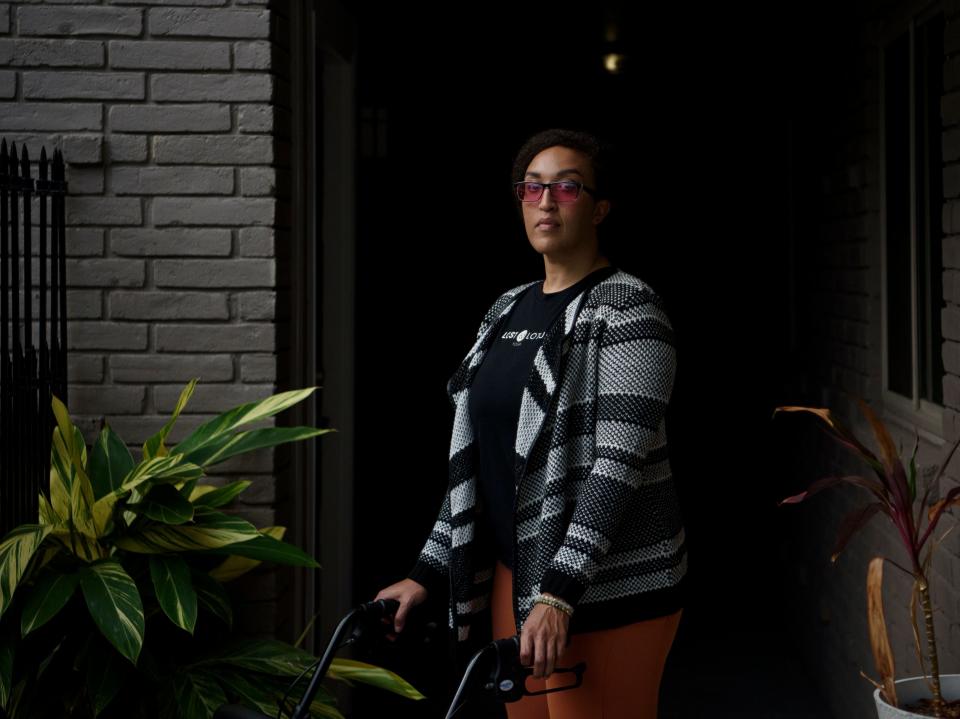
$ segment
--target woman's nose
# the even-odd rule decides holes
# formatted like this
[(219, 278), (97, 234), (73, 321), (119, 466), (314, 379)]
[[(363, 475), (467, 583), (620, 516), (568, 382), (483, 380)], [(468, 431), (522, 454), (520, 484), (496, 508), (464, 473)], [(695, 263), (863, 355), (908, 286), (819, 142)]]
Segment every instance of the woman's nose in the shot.
[(547, 207), (551, 207), (555, 204), (550, 187), (544, 187), (539, 203), (539, 208)]

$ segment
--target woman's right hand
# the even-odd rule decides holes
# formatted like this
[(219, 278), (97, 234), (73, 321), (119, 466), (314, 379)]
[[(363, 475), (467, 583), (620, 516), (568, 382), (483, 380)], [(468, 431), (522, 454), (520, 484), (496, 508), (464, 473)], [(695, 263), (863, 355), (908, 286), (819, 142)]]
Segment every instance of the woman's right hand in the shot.
[[(402, 580), (384, 588), (374, 597), (374, 601), (381, 599), (396, 599), (400, 604), (392, 619), (386, 616), (381, 619), (386, 625), (392, 621), (394, 625), (394, 630), (398, 633), (402, 631), (409, 610), (425, 601), (428, 595), (428, 591), (424, 586), (412, 579), (406, 578)], [(389, 632), (386, 637), (391, 641), (396, 639), (396, 633)]]

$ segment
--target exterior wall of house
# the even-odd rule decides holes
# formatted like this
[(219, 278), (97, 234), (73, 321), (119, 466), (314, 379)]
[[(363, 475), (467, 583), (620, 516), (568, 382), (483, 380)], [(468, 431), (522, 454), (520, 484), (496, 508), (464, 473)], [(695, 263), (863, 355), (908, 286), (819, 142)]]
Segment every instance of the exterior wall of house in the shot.
[[(28, 147), (34, 161), (41, 146), (62, 148), (68, 166), (67, 237), (69, 408), (91, 442), (103, 416), (134, 449), (163, 425), (187, 380), (198, 376), (201, 382), (171, 436), (174, 442), (218, 412), (277, 392), (278, 368), (277, 280), (277, 228), (285, 226), (285, 168), (289, 157), (287, 32), (284, 5), (245, 0), (121, 1), (0, 3), (0, 135)], [(217, 466), (215, 480), (249, 478), (255, 483), (241, 497), (239, 512), (258, 526), (276, 525), (279, 508), (274, 452), (264, 451)], [(238, 624), (254, 634), (273, 635), (281, 617), (286, 573), (264, 569), (236, 583)]]
[[(850, 26), (835, 33), (836, 42), (818, 44), (798, 77), (809, 71), (808, 90), (797, 98), (798, 117), (792, 158), (797, 179), (793, 208), (797, 269), (798, 347), (808, 368), (806, 404), (831, 408), (868, 447), (878, 448), (870, 427), (849, 394), (865, 398), (890, 429), (907, 466), (915, 441), (913, 425), (882, 408), (881, 146), (880, 43), (885, 31), (903, 21), (919, 2), (860, 3)], [(865, 586), (868, 563), (877, 554), (909, 567), (908, 556), (887, 517), (879, 514), (855, 535), (834, 564), (830, 560), (842, 518), (871, 500), (866, 491), (846, 486), (826, 491), (798, 505), (784, 506), (785, 569), (794, 599), (792, 622), (811, 674), (818, 680), (835, 717), (875, 717), (873, 687), (859, 672), (879, 680), (869, 644)], [(917, 459), (919, 465), (941, 464), (946, 450), (960, 435), (960, 312), (957, 305), (960, 223), (954, 219), (960, 198), (960, 7), (952, 1), (945, 4), (944, 83), (942, 102), (944, 299), (947, 307), (933, 321), (942, 322), (945, 374), (942, 430), (920, 438)], [(960, 614), (957, 610), (957, 591), (960, 586), (960, 540), (952, 532), (933, 559), (931, 580), (940, 673), (960, 672)], [(798, 491), (814, 479), (829, 475), (872, 475), (870, 468), (823, 432), (806, 430), (817, 420), (791, 421), (780, 417), (782, 434), (805, 441), (792, 444), (791, 466), (782, 467)], [(921, 674), (910, 620), (911, 578), (889, 563), (884, 563), (884, 602), (897, 679)], [(960, 477), (954, 461), (933, 497), (941, 497)], [(956, 522), (948, 517), (942, 522), (938, 535)], [(923, 636), (923, 618), (918, 605), (918, 625)]]

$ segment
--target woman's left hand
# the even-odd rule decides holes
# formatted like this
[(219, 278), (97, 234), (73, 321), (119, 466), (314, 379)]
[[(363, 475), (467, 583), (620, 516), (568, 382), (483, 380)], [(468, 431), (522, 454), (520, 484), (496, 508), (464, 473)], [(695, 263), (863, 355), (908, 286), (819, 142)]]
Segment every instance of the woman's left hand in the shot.
[(547, 679), (559, 662), (567, 644), (567, 634), (570, 618), (567, 613), (557, 608), (541, 603), (535, 603), (522, 628), (520, 638), (520, 662), (525, 666), (534, 665), (533, 677)]

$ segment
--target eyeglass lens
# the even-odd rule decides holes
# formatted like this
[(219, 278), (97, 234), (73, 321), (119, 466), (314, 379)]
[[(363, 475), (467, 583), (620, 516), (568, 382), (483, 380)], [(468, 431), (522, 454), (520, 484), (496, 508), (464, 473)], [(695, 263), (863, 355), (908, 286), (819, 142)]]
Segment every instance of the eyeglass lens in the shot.
[[(579, 193), (579, 187), (576, 182), (562, 181), (555, 183), (550, 183), (550, 190), (552, 198), (557, 201), (562, 202), (572, 201), (576, 199)], [(544, 190), (545, 184), (533, 182), (524, 182), (519, 185), (517, 190), (519, 198), (523, 201), (539, 201)]]

